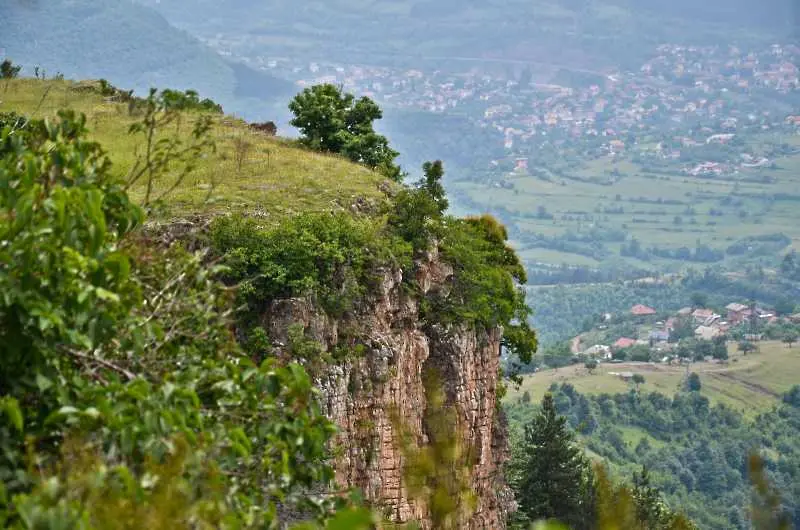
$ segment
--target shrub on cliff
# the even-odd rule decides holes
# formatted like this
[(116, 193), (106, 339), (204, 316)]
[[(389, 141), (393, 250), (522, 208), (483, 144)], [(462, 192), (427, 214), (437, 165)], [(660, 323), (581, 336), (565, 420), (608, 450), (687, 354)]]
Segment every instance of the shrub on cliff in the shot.
[(255, 220), (238, 217), (219, 218), (212, 226), (212, 245), (228, 268), (226, 278), (229, 282), (238, 284), (238, 294), (250, 312), (258, 312), (270, 300), (296, 296), (312, 296), (331, 314), (337, 315), (351, 308), (354, 301), (364, 293), (373, 280), (377, 268), (387, 264), (410, 265), (410, 247), (401, 240), (385, 233), (380, 225), (368, 219), (356, 219), (346, 213), (330, 214), (303, 213), (272, 228), (261, 228)]
[(440, 320), (451, 321), (472, 322), (488, 327), (500, 326), (504, 329), (503, 344), (506, 349), (524, 363), (529, 363), (538, 346), (535, 333), (528, 323), (530, 313), (523, 285), (526, 280), (525, 270), (514, 250), (507, 243), (507, 233), (504, 227), (491, 216), (486, 215), (481, 217), (462, 219), (447, 218), (440, 247), (444, 259), (454, 266), (453, 290), (447, 297), (437, 296), (431, 300), (431, 315)]

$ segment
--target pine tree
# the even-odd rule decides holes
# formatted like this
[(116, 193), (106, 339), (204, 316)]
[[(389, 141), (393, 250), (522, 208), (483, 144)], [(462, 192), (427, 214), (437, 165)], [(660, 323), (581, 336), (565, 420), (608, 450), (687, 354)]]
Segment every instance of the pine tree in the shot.
[(525, 428), (524, 441), (514, 482), (520, 513), (529, 520), (556, 519), (578, 530), (587, 527), (588, 521), (593, 520), (593, 502), (590, 485), (593, 480), (591, 469), (581, 449), (575, 444), (574, 436), (567, 426), (566, 419), (557, 413), (552, 395), (548, 392), (543, 399), (541, 411)]

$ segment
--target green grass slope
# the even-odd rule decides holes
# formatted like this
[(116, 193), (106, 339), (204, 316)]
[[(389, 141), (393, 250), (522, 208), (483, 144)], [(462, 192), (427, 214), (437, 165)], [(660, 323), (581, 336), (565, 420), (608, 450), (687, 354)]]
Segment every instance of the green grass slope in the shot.
[[(244, 211), (273, 218), (304, 211), (329, 211), (352, 209), (353, 205), (379, 201), (384, 195), (379, 188), (384, 182), (384, 178), (369, 170), (338, 157), (319, 154), (300, 149), (288, 140), (268, 136), (252, 130), (241, 120), (220, 115), (215, 117), (211, 134), (216, 144), (216, 152), (199, 161), (196, 169), (169, 198), (169, 215), (204, 214)], [(51, 80), (18, 79), (0, 83), (0, 112), (12, 111), (34, 117), (54, 116), (59, 109), (67, 108), (85, 114), (92, 138), (97, 141), (108, 151), (116, 172), (123, 177), (128, 172), (141, 148), (141, 138), (128, 134), (129, 127), (136, 119), (129, 116), (127, 105), (108, 101), (90, 88), (93, 83)], [(164, 133), (188, 136), (194, 115), (186, 113), (179, 128), (174, 125)], [(235, 145), (242, 142), (250, 145), (240, 169), (235, 159)], [(156, 186), (163, 189), (174, 179), (174, 175), (168, 175)], [(132, 190), (133, 197), (141, 197), (144, 190), (140, 187)]]
[(227, 111), (241, 113), (249, 110), (251, 115), (273, 118), (267, 109), (260, 113), (257, 108), (275, 100), (285, 101), (293, 90), (291, 84), (231, 63), (190, 35), (173, 27), (156, 11), (128, 0), (7, 0), (0, 3), (0, 53), (23, 65), (27, 75), (33, 75), (33, 67), (37, 65), (51, 77), (59, 72), (70, 78), (106, 78), (116, 85), (135, 89), (138, 94), (145, 94), (150, 87), (185, 89), (191, 88), (222, 103)]
[[(760, 344), (760, 351), (744, 356), (731, 346), (728, 364), (706, 363), (693, 363), (688, 370), (700, 375), (702, 387), (701, 393), (713, 403), (723, 403), (750, 416), (771, 409), (792, 386), (800, 382), (800, 347), (789, 348), (781, 342), (764, 342)], [(641, 387), (642, 391), (657, 392), (670, 396), (674, 395), (684, 383), (687, 371), (685, 366), (643, 363), (630, 363), (612, 364), (606, 363), (599, 366), (591, 375), (582, 364), (553, 370), (548, 370), (525, 376), (519, 389), (511, 388), (506, 399), (510, 402), (515, 402), (527, 391), (530, 395), (533, 403), (538, 403), (552, 384), (569, 383), (583, 394), (624, 393), (634, 388), (634, 384), (626, 382), (616, 374), (627, 372), (643, 374), (646, 381)]]

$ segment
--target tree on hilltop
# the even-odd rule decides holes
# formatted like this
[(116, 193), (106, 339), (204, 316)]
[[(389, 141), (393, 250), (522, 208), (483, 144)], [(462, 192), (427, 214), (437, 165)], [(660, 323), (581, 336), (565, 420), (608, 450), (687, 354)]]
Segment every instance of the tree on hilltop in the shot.
[(318, 151), (342, 154), (352, 161), (380, 171), (394, 180), (401, 180), (403, 175), (400, 169), (394, 162), (399, 153), (390, 148), (387, 138), (375, 132), (373, 122), (382, 118), (382, 111), (374, 101), (367, 97), (363, 97), (357, 100), (352, 94), (342, 92), (340, 88), (332, 84), (314, 85), (302, 91), (288, 105), (294, 116), (290, 124), (299, 129), (302, 134), (300, 141), (303, 145)]
[(22, 65), (15, 65), (11, 60), (7, 59), (0, 63), (0, 78), (7, 79), (12, 79), (17, 77), (22, 68)]

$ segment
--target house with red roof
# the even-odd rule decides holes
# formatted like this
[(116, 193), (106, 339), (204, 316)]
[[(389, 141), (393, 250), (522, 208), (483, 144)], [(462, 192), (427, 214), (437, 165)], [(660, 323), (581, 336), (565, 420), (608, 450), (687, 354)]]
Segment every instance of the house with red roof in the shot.
[(619, 350), (629, 348), (637, 344), (637, 340), (630, 338), (622, 337), (615, 342), (612, 347)]
[(650, 307), (641, 304), (637, 304), (631, 308), (631, 314), (635, 316), (651, 316), (657, 314), (656, 310)]

